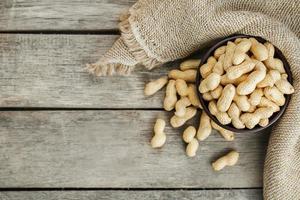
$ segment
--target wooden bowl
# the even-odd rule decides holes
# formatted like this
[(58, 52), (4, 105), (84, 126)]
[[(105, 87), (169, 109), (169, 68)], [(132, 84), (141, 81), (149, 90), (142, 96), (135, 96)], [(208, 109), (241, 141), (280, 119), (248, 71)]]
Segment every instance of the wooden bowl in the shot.
[[(290, 101), (291, 97), (291, 95), (285, 95), (286, 100), (284, 105), (280, 107), (280, 111), (274, 113), (269, 119), (269, 123), (266, 127), (262, 127), (258, 125), (251, 129), (246, 128), (242, 129), (238, 129), (232, 126), (232, 124), (224, 125), (219, 122), (215, 116), (211, 114), (208, 108), (208, 101), (204, 100), (202, 95), (199, 91), (197, 88), (197, 90), (198, 96), (202, 105), (203, 109), (211, 119), (212, 120), (220, 126), (225, 129), (232, 131), (236, 133), (241, 133), (250, 132), (252, 133), (264, 130), (272, 125), (282, 116), (286, 109)], [(218, 41), (208, 49), (209, 50), (205, 53), (201, 59), (201, 62), (199, 67), (206, 63), (208, 58), (213, 55), (214, 51), (219, 47), (227, 44), (228, 41), (233, 41), (237, 38), (248, 38), (252, 37), (258, 40), (260, 42), (265, 44), (266, 40), (260, 37), (247, 35), (233, 35)], [(274, 57), (282, 60), (285, 70), (288, 76), (288, 80), (292, 85), (292, 75), (289, 64), (288, 63), (286, 59), (282, 53), (278, 48), (274, 46), (275, 48), (275, 53)], [(198, 88), (203, 78), (202, 77), (200, 73), (200, 70), (197, 70), (196, 88), (197, 87)]]

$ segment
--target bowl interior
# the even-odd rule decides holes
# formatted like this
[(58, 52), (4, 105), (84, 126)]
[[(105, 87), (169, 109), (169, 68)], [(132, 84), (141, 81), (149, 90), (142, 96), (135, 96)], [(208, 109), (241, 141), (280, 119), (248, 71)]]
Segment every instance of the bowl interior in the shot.
[[(256, 126), (252, 129), (244, 128), (246, 129), (238, 129), (232, 126), (232, 124), (224, 125), (219, 122), (215, 116), (211, 114), (208, 108), (208, 101), (204, 100), (202, 95), (199, 91), (198, 88), (197, 91), (203, 109), (212, 120), (220, 126), (228, 130), (238, 133), (253, 132), (257, 132), (267, 128), (273, 124), (282, 116), (286, 109), (290, 101), (291, 95), (285, 95), (286, 100), (284, 105), (280, 107), (280, 111), (277, 112), (272, 115), (269, 119), (269, 123), (266, 127), (262, 127), (258, 125)], [(206, 63), (208, 58), (212, 55), (217, 48), (221, 46), (226, 45), (228, 41), (233, 41), (237, 38), (246, 38), (253, 37), (262, 43), (266, 43), (264, 42), (268, 41), (260, 37), (247, 35), (233, 35), (221, 40), (217, 42), (209, 48), (209, 50), (205, 53), (201, 59), (201, 62), (199, 67)], [(280, 50), (275, 46), (275, 53), (274, 57), (281, 59), (284, 65), (284, 67), (288, 76), (288, 80), (292, 85), (292, 75), (289, 64), (288, 63), (286, 59)], [(196, 85), (197, 88), (202, 80), (203, 79), (200, 73), (200, 70), (197, 70), (197, 74)]]

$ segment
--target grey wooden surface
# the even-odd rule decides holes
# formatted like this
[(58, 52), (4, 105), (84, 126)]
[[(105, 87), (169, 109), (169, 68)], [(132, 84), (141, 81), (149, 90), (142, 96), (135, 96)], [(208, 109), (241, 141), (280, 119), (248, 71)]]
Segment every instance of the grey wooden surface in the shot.
[(150, 72), (144, 69), (137, 69), (138, 72), (126, 77), (106, 77), (96, 78), (88, 74), (84, 68), (86, 63), (90, 62), (94, 62), (109, 49), (118, 36), (104, 35), (56, 35), (10, 34), (0, 34), (0, 95), (0, 107), (65, 107), (98, 108), (162, 108), (163, 92), (160, 92), (156, 95), (150, 98), (146, 98), (143, 93), (144, 83), (153, 79), (166, 74), (172, 67), (166, 68), (161, 68)]
[(262, 191), (259, 189), (250, 189), (246, 190), (208, 190), (188, 191), (176, 190), (178, 191), (170, 190), (142, 191), (125, 191), (127, 190), (119, 191), (112, 190), (102, 191), (50, 191), (34, 192), (30, 191), (24, 192), (0, 192), (0, 200), (8, 200), (12, 199), (17, 200), (35, 200), (39, 199), (58, 200), (64, 199), (65, 200), (80, 200), (84, 199), (91, 200), (105, 200), (109, 199), (128, 200), (151, 200), (155, 199), (166, 200), (172, 199), (173, 200), (206, 200), (210, 199), (219, 200), (262, 200)]
[[(163, 91), (152, 97), (143, 97), (143, 85), (150, 80), (165, 74), (177, 64), (149, 71), (140, 68), (129, 77), (108, 77), (96, 78), (86, 73), (84, 69), (85, 63), (96, 61), (113, 43), (118, 37), (117, 33), (118, 17), (136, 1), (134, 0), (25, 0), (1, 0), (0, 5), (0, 110), (0, 184), (0, 199), (166, 199), (262, 199), (262, 176), (263, 164), (269, 133), (261, 134), (237, 134), (235, 142), (226, 142), (215, 132), (205, 141), (201, 143), (196, 158), (187, 158), (184, 151), (185, 145), (180, 136), (184, 128), (174, 129), (167, 124), (167, 143), (164, 148), (157, 150), (150, 149), (149, 143), (155, 118), (159, 116), (168, 120), (171, 114), (162, 111)], [(213, 172), (210, 166), (211, 161), (231, 149), (237, 149), (241, 154), (240, 162), (236, 166), (217, 173)], [(198, 116), (188, 124), (198, 125)], [(64, 191), (63, 188), (73, 188), (75, 191)]]
[[(171, 116), (162, 111), (123, 111), (10, 111), (0, 113), (0, 134), (1, 138), (0, 153), (0, 186), (5, 187), (78, 187), (87, 188), (91, 187), (102, 188), (249, 188), (262, 186), (262, 165), (264, 150), (267, 140), (266, 134), (238, 134), (235, 142), (225, 142), (223, 138), (215, 132), (208, 140), (200, 143), (198, 154), (195, 158), (186, 158), (185, 153), (185, 145), (181, 138), (182, 129), (175, 130), (168, 125), (166, 128), (167, 142), (164, 148), (157, 150), (152, 149), (149, 144), (152, 134), (153, 125), (156, 117), (161, 117), (167, 120)], [(239, 162), (236, 166), (217, 173), (213, 171), (210, 165), (211, 161), (230, 149), (235, 149), (239, 151), (241, 156)], [(196, 124), (197, 117), (189, 124)]]
[(21, 30), (100, 30), (107, 30), (116, 29), (119, 19), (119, 15), (127, 10), (136, 0), (87, 0), (89, 1), (81, 0), (8, 0), (0, 0), (0, 30), (12, 31)]

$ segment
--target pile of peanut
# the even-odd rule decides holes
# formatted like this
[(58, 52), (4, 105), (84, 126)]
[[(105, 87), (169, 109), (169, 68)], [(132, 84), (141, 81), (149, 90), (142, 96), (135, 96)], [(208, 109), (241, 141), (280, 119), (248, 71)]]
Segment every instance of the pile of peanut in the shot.
[[(226, 46), (219, 47), (205, 64), (200, 67), (200, 72), (203, 79), (200, 84), (198, 89), (203, 94), (203, 98), (209, 102), (209, 111), (223, 124), (230, 124), (239, 129), (247, 128), (252, 130), (258, 123), (261, 127), (268, 125), (270, 117), (276, 112), (280, 110), (280, 106), (284, 105), (285, 101), (284, 94), (291, 94), (295, 91), (293, 87), (287, 80), (287, 75), (285, 72), (282, 61), (274, 57), (274, 46), (268, 42), (264, 44), (259, 43), (255, 38), (240, 38), (232, 42), (228, 42)], [(169, 74), (146, 84), (144, 92), (146, 96), (151, 96), (161, 89), (166, 85), (166, 93), (164, 101), (164, 109), (167, 111), (174, 111), (174, 116), (169, 120), (172, 127), (177, 128), (182, 126), (196, 115), (197, 111), (202, 108), (197, 95), (197, 87), (195, 83), (198, 68), (200, 64), (200, 60), (196, 59), (192, 59), (182, 62), (179, 70), (171, 70)], [(199, 146), (199, 142), (204, 140), (212, 133), (212, 128), (216, 130), (223, 136), (226, 141), (234, 141), (234, 133), (223, 128), (214, 123), (205, 112), (202, 111), (198, 129), (192, 126), (188, 126), (184, 131), (182, 135), (183, 141), (187, 143), (186, 150), (187, 156), (194, 157)], [(166, 123), (163, 119), (157, 119), (154, 128), (154, 135), (151, 141), (152, 148), (161, 148), (165, 143), (167, 138), (164, 130)], [(222, 169), (226, 166), (232, 166), (236, 164), (239, 157), (239, 153), (233, 150), (226, 155), (218, 159), (212, 163), (213, 169), (217, 171)]]
[(288, 82), (286, 73), (282, 61), (274, 56), (275, 49), (271, 43), (267, 42), (263, 44), (258, 42), (255, 38), (238, 38), (233, 42), (229, 41), (226, 46), (222, 46), (215, 50), (214, 55), (208, 58), (207, 62), (200, 67), (200, 72), (203, 79), (199, 86), (199, 90), (202, 94), (204, 99), (209, 102), (209, 109), (212, 115), (214, 115), (221, 124), (226, 125), (231, 123), (236, 129), (245, 129), (243, 128), (253, 129), (256, 125), (265, 126), (269, 125), (269, 119), (274, 113), (279, 111), (281, 106), (285, 105), (285, 94), (292, 94), (294, 90), (293, 86)]
[[(186, 122), (194, 117), (199, 109), (201, 109), (201, 105), (197, 95), (197, 89), (195, 85), (197, 70), (200, 64), (200, 60), (195, 59), (193, 60), (188, 60), (180, 64), (180, 70), (171, 70), (167, 76), (164, 76), (156, 80), (150, 82), (146, 84), (144, 92), (146, 96), (151, 96), (161, 89), (166, 85), (166, 93), (164, 101), (164, 109), (167, 111), (174, 111), (174, 115), (170, 120), (171, 127), (177, 128), (183, 126)], [(198, 140), (203, 141), (211, 134), (213, 128), (219, 131), (222, 136), (228, 141), (232, 141), (234, 138), (234, 133), (226, 130), (211, 121), (209, 117), (203, 111), (202, 113), (198, 130), (192, 126), (188, 126), (184, 131), (182, 137), (184, 142), (187, 143), (186, 150), (187, 157), (195, 157), (199, 144)], [(154, 148), (161, 148), (165, 143), (167, 138), (164, 130), (166, 123), (163, 119), (157, 119), (154, 128), (154, 135), (151, 141), (151, 146)], [(223, 167), (233, 165), (237, 162), (239, 154), (234, 150), (227, 155), (219, 159), (212, 165), (215, 170), (221, 170)]]

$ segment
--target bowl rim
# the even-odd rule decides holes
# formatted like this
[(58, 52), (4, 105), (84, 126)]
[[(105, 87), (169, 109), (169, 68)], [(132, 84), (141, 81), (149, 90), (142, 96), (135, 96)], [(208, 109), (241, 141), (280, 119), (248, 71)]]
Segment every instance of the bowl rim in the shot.
[[(257, 125), (252, 129), (245, 128), (243, 129), (238, 129), (232, 126), (232, 124), (224, 125), (219, 122), (215, 116), (211, 114), (208, 108), (208, 101), (204, 100), (204, 99), (198, 88), (203, 78), (200, 73), (200, 68), (214, 52), (218, 47), (225, 45), (229, 41), (233, 41), (238, 38), (248, 38), (252, 37), (263, 43), (267, 42), (267, 40), (261, 37), (243, 34), (236, 34), (229, 36), (217, 41), (216, 43), (209, 47), (208, 51), (202, 56), (200, 64), (197, 71), (196, 81), (197, 93), (203, 110), (210, 118), (212, 120), (221, 127), (227, 130), (237, 133), (255, 133), (263, 130), (266, 129), (271, 126), (277, 121), (278, 121), (285, 111), (286, 110), (291, 98), (291, 94), (287, 95), (285, 95), (286, 100), (284, 105), (280, 107), (280, 111), (274, 113), (269, 119), (269, 123), (267, 126), (263, 127)], [(281, 59), (283, 63), (286, 72), (288, 76), (288, 80), (292, 85), (293, 83), (292, 72), (291, 73), (290, 66), (282, 52), (274, 45), (275, 49), (275, 55), (274, 57)]]

